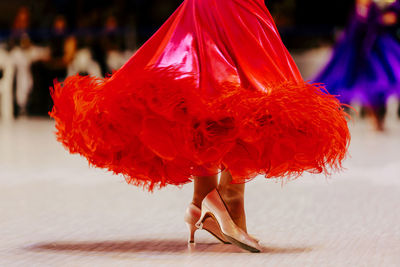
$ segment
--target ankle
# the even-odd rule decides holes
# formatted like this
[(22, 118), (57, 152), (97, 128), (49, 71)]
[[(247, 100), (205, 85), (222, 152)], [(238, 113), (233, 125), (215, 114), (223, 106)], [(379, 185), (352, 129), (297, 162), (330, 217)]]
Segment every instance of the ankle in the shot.
[(194, 191), (193, 196), (192, 203), (199, 208), (201, 208), (202, 202), (205, 197), (212, 191), (216, 188), (218, 183), (218, 179), (217, 175), (213, 175), (215, 176), (203, 177), (195, 177), (194, 180)]
[(199, 198), (193, 197), (191, 204), (192, 202), (192, 204), (200, 209), (201, 209), (202, 201), (204, 198)]
[(243, 203), (244, 201), (244, 186), (240, 184), (230, 184), (228, 185), (218, 185), (218, 190), (221, 196), (225, 200), (233, 204), (234, 203)]

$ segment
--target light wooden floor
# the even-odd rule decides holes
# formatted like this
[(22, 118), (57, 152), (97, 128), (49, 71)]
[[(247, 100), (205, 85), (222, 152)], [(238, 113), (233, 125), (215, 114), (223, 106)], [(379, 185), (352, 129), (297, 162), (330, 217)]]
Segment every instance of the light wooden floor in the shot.
[(196, 246), (188, 247), (186, 243), (186, 230), (183, 220), (183, 213), (190, 200), (192, 186), (188, 185), (181, 189), (171, 187), (151, 194), (125, 184), (123, 178), (96, 169), (88, 168), (86, 161), (78, 156), (70, 156), (53, 137), (53, 122), (49, 120), (23, 119), (10, 124), (0, 123), (0, 266), (281, 266), (350, 266), (400, 266), (400, 122), (392, 122), (387, 133), (375, 133), (366, 122), (358, 121), (352, 126), (353, 138), (350, 157), (345, 164), (347, 170), (328, 179), (323, 176), (306, 176), (283, 186), (277, 181), (266, 181), (260, 177), (248, 184), (246, 198), (249, 231), (261, 239), (264, 250), (259, 254), (249, 254), (229, 245), (218, 244), (208, 233), (199, 232)]

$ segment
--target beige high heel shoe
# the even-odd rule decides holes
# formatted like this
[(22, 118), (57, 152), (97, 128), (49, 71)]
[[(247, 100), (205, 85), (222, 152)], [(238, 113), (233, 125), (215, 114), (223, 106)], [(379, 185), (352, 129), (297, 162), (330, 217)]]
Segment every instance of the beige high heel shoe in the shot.
[(222, 235), (226, 240), (239, 247), (248, 251), (256, 253), (261, 251), (260, 245), (251, 237), (244, 231), (235, 224), (230, 215), (224, 202), (219, 193), (217, 189), (215, 189), (206, 196), (203, 201), (201, 211), (201, 216), (199, 220), (196, 224), (197, 228), (204, 228), (204, 223), (208, 218), (212, 218), (219, 226), (221, 230)]
[[(186, 211), (184, 219), (186, 223), (189, 230), (189, 237), (188, 242), (190, 243), (194, 243), (194, 237), (196, 230), (200, 230), (196, 225), (201, 215), (201, 209), (196, 206), (192, 203), (191, 202)], [(229, 244), (231, 243), (227, 241), (222, 234), (221, 230), (216, 222), (210, 218), (206, 218), (202, 226), (202, 229), (206, 230), (221, 242), (225, 244)]]

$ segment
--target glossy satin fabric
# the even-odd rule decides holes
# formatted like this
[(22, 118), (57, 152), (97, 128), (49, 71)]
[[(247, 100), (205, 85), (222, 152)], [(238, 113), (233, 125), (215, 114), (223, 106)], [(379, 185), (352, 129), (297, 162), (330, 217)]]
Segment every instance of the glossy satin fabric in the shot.
[(346, 154), (350, 138), (345, 114), (339, 102), (319, 85), (308, 84), (303, 81), (296, 66), (282, 42), (270, 14), (261, 0), (186, 0), (151, 39), (143, 45), (122, 68), (113, 74), (111, 78), (101, 79), (76, 75), (68, 78), (63, 83), (56, 83), (53, 92), (54, 108), (50, 115), (55, 119), (58, 139), (72, 153), (77, 153), (87, 158), (91, 165), (107, 169), (125, 177), (128, 183), (145, 187), (150, 190), (168, 185), (180, 185), (190, 182), (194, 177), (215, 174), (222, 169), (229, 169), (235, 183), (246, 182), (260, 174), (268, 178), (286, 177), (294, 179), (306, 171), (314, 173), (329, 172), (330, 168), (339, 169)]
[(182, 4), (154, 36), (144, 45), (122, 69), (130, 72), (135, 68), (142, 69), (148, 67), (163, 67), (174, 66), (183, 73), (191, 73), (195, 75), (200, 90), (210, 94), (218, 94), (217, 88), (225, 82), (239, 83), (244, 87), (268, 91), (268, 85), (289, 81), (302, 81), (301, 76), (293, 60), (281, 40), (277, 29), (270, 14), (262, 0), (186, 0)]

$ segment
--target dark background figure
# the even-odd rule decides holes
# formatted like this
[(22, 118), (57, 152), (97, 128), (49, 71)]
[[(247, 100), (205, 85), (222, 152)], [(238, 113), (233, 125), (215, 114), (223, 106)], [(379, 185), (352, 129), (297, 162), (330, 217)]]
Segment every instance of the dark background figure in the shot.
[(18, 46), (22, 48), (26, 48), (30, 46), (31, 42), (30, 31), (29, 26), (30, 28), (30, 12), (28, 8), (29, 7), (23, 6), (18, 9), (18, 10), (12, 26), (11, 31), (9, 38), (8, 45), (8, 49), (10, 50), (15, 47)]
[(397, 0), (391, 5), (387, 8), (387, 13), (385, 14), (383, 18), (383, 22), (388, 25), (388, 30), (391, 31), (394, 36), (396, 36), (399, 41), (400, 41), (400, 19), (399, 21), (400, 13), (400, 0)]
[(113, 72), (114, 70), (110, 68), (107, 64), (107, 56), (111, 51), (122, 52), (127, 48), (124, 36), (124, 30), (118, 25), (118, 21), (116, 17), (110, 14), (105, 20), (104, 27), (96, 38), (93, 39), (97, 40), (92, 44), (92, 49), (93, 59), (99, 63), (103, 76), (107, 76)]
[(49, 45), (50, 49), (50, 58), (46, 60), (36, 62), (32, 64), (33, 84), (33, 89), (30, 98), (30, 104), (28, 108), (29, 113), (33, 115), (42, 115), (47, 116), (47, 113), (52, 109), (52, 103), (49, 91), (49, 89), (53, 84), (53, 80), (62, 80), (66, 77), (68, 64), (70, 64), (74, 57), (77, 47), (76, 38), (68, 33), (66, 20), (63, 15), (59, 15), (55, 18), (50, 35)]

